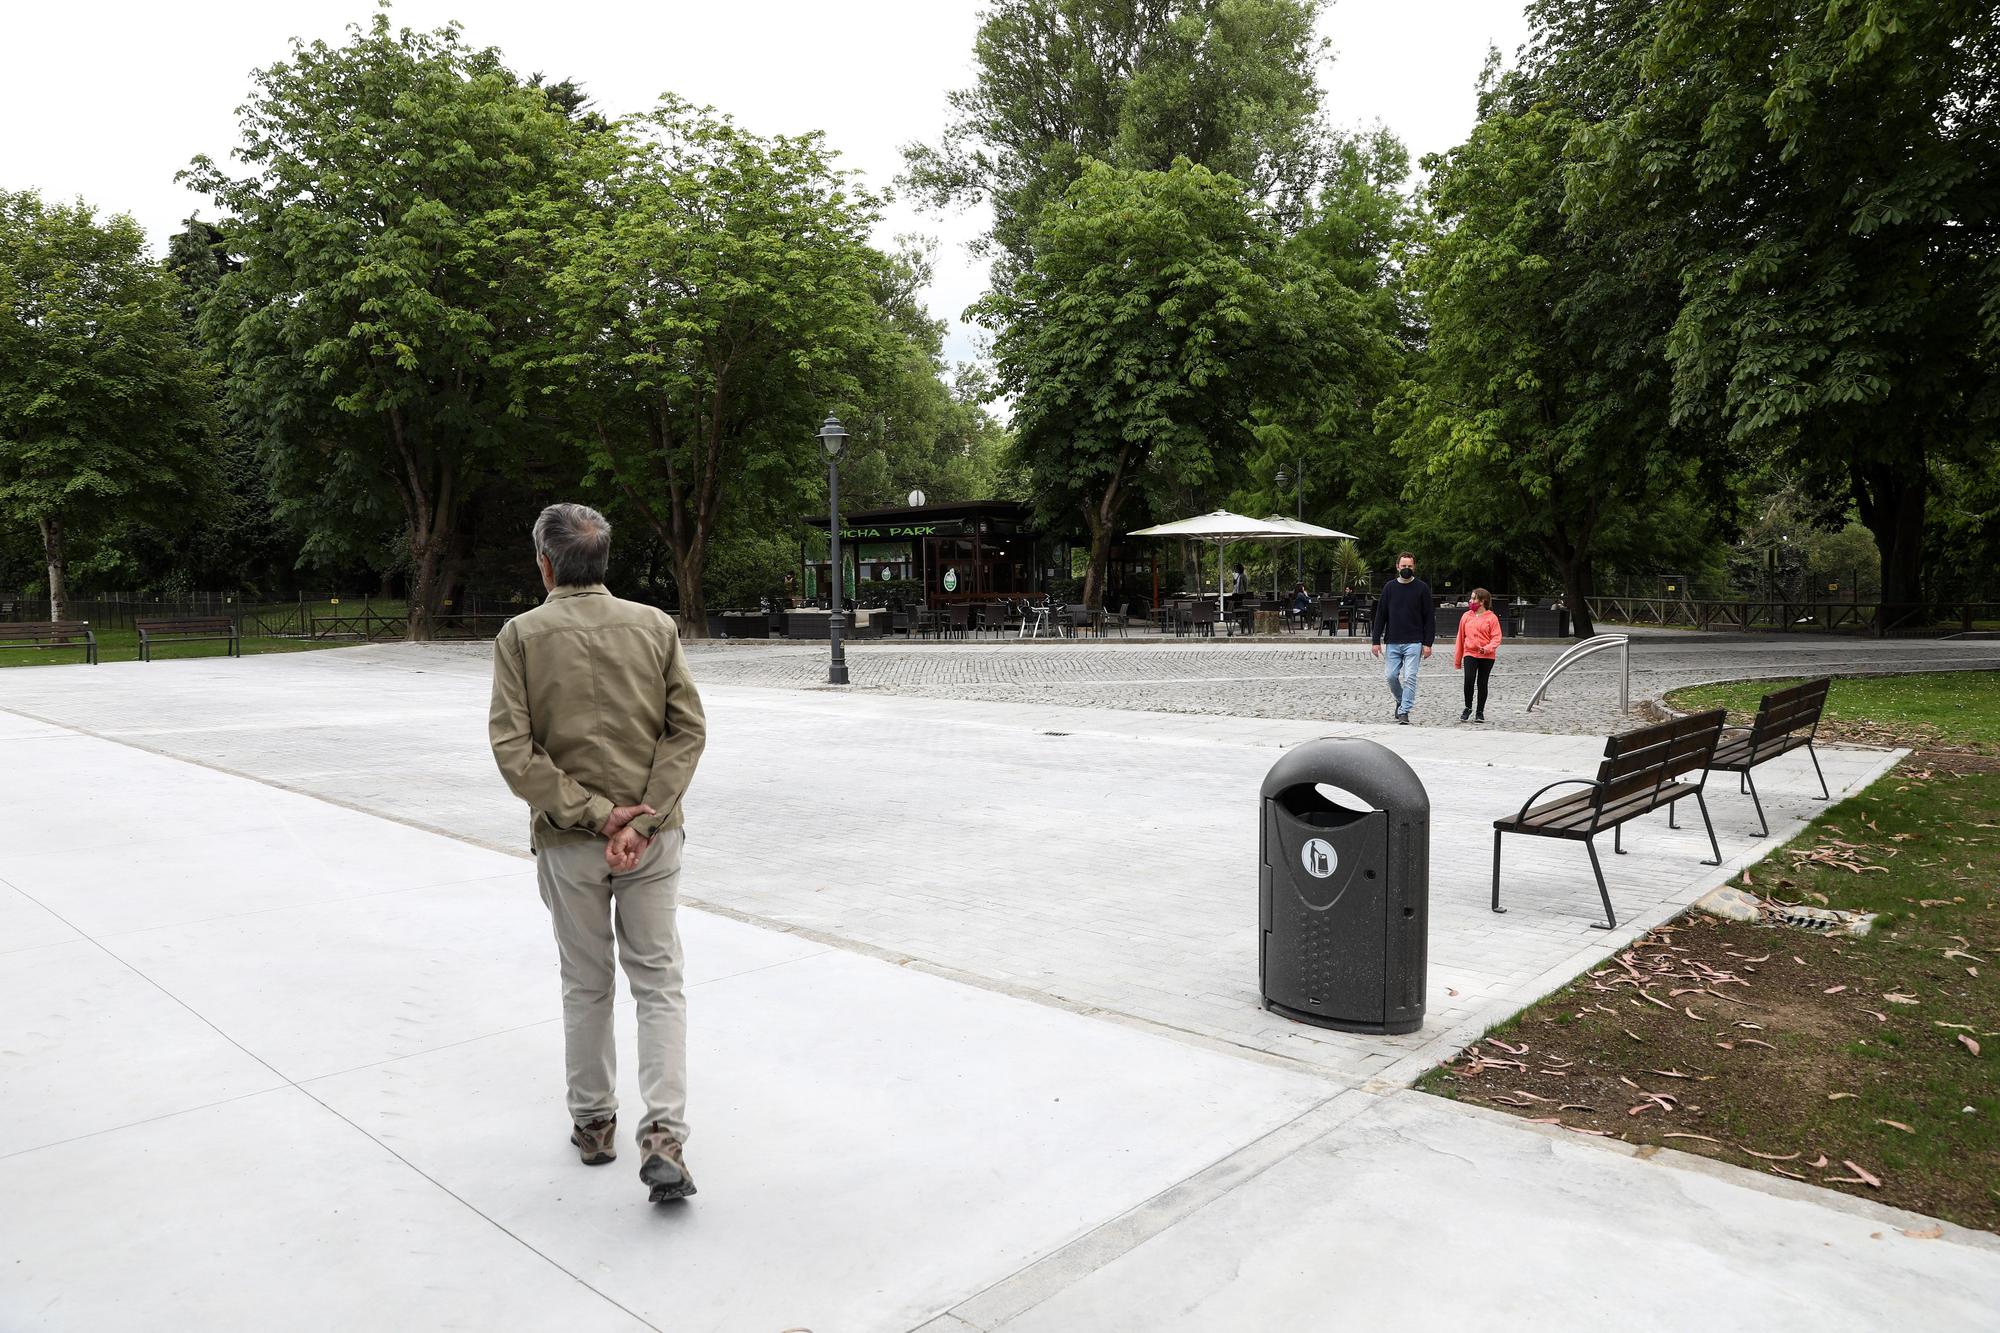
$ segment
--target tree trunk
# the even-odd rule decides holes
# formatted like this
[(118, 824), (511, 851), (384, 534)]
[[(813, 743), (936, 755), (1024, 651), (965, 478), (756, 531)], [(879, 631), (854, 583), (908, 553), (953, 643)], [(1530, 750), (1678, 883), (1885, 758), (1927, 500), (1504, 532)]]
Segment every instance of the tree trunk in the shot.
[(1132, 458), (1132, 448), (1128, 443), (1121, 450), (1098, 502), (1084, 513), (1092, 540), (1083, 594), (1083, 605), (1092, 610), (1101, 609), (1108, 567), (1108, 556), (1124, 500), (1122, 485), (1125, 472)]
[(51, 622), (64, 620), (67, 604), (65, 575), (66, 563), (63, 542), (62, 522), (59, 517), (50, 516), (40, 519), (40, 525), (46, 555)]
[(708, 638), (702, 583), (706, 555), (705, 544), (684, 550), (677, 545), (672, 548), (674, 576), (679, 591), (680, 611), (676, 618), (682, 640), (704, 640)]
[(451, 535), (447, 532), (429, 540), (411, 539), (411, 565), (407, 603), (406, 642), (428, 642), (436, 637), (437, 619), (445, 593), (443, 569)]
[(1112, 523), (1100, 521), (1092, 514), (1090, 523), (1091, 539), (1089, 560), (1083, 592), (1083, 604), (1090, 609), (1100, 609), (1104, 593), (1109, 551), (1115, 531)]
[(1594, 622), (1587, 601), (1594, 591), (1594, 582), (1591, 557), (1586, 553), (1574, 552), (1570, 557), (1559, 561), (1564, 585), (1564, 600), (1572, 618), (1572, 633), (1579, 639), (1591, 637), (1595, 632)]
[(1881, 592), (1875, 627), (1878, 635), (1922, 615), (1921, 562), (1928, 493), (1927, 465), (1920, 450), (1913, 463), (1852, 466), (1851, 485), (1861, 519), (1874, 536), (1881, 558)]

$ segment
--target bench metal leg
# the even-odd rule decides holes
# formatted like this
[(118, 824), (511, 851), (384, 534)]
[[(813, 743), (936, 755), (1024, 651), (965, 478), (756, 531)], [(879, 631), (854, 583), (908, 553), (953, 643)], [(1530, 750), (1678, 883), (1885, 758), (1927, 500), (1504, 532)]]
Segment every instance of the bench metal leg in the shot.
[(1822, 799), (1830, 799), (1830, 791), (1818, 762), (1813, 744), (1809, 741), (1807, 745), (1808, 754), (1811, 759), (1822, 788)]
[(1586, 847), (1605, 911), (1606, 919), (1605, 923), (1590, 923), (1594, 928), (1610, 930), (1616, 928), (1617, 923), (1593, 840), (1585, 839)]
[(1620, 855), (1626, 854), (1622, 846), (1622, 824), (1614, 825), (1614, 853)]
[(1742, 775), (1760, 822), (1760, 828), (1759, 837), (1767, 836), (1769, 832), (1768, 823), (1761, 807), (1761, 801), (1747, 769)]
[(1500, 889), (1501, 845), (1503, 831), (1496, 829), (1494, 836), (1494, 850), (1491, 909), (1494, 913), (1504, 914), (1508, 910), (1500, 906), (1499, 895)]
[(1721, 865), (1721, 858), (1719, 848), (1714, 829), (1705, 805), (1705, 801), (1701, 792), (1697, 790), (1695, 798), (1711, 843), (1714, 859), (1703, 863), (1710, 865)]
[(1677, 802), (1673, 802), (1668, 805), (1669, 817), (1669, 825), (1670, 829), (1677, 829)]

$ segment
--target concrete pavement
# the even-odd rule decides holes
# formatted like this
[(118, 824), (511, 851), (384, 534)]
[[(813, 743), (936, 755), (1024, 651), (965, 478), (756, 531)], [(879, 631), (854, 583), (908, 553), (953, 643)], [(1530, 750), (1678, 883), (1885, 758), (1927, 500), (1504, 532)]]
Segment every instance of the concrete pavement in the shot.
[[(2000, 1242), (1957, 1230), (1918, 1241), (1919, 1219), (1702, 1161), (1561, 1135), (1398, 1089), (1438, 1056), (1603, 954), (1587, 867), (1565, 847), (1509, 846), (1509, 916), (1484, 911), (1486, 822), (1558, 771), (1588, 771), (1598, 743), (1574, 737), (1347, 726), (1397, 745), (1423, 775), (1435, 802), (1431, 1018), (1403, 1044), (1281, 1024), (1255, 1006), (1254, 788), (1280, 746), (1335, 729), (1316, 723), (710, 686), (714, 737), (690, 811), (688, 935), (697, 1198), (685, 1209), (651, 1209), (628, 1161), (586, 1171), (563, 1140), (558, 986), (520, 816), (483, 754), (484, 664), (460, 652), (398, 649), (0, 674), (0, 1198), (0, 1284), (0, 1328), (800, 1328), (1673, 1327), (1984, 1328), (2000, 1283)], [(1715, 878), (1686, 834), (1644, 830), (1608, 869), (1632, 930), (1671, 913)], [(1817, 808), (1805, 767), (1772, 775), (1775, 838), (1761, 844), (1731, 791), (1712, 800), (1726, 858), (1754, 858)], [(1828, 780), (1859, 786), (1890, 756), (1829, 751)]]

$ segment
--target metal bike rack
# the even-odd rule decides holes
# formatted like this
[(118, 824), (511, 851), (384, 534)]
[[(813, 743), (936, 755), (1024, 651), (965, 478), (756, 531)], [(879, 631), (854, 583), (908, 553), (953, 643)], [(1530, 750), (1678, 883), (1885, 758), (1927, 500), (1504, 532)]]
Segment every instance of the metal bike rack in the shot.
[(1547, 695), (1551, 684), (1558, 675), (1577, 662), (1600, 651), (1616, 647), (1621, 652), (1622, 664), (1620, 695), (1621, 712), (1629, 712), (1630, 673), (1629, 634), (1603, 634), (1581, 641), (1565, 651), (1549, 669), (1533, 693), (1527, 705), (1529, 713)]

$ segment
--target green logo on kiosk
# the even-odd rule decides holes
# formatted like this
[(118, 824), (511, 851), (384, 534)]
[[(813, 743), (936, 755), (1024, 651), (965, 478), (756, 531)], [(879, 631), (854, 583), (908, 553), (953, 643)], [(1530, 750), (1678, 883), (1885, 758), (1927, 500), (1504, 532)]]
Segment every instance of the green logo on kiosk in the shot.
[(949, 593), (955, 593), (959, 586), (959, 577), (955, 568), (948, 568), (945, 572), (942, 579), (942, 588)]

